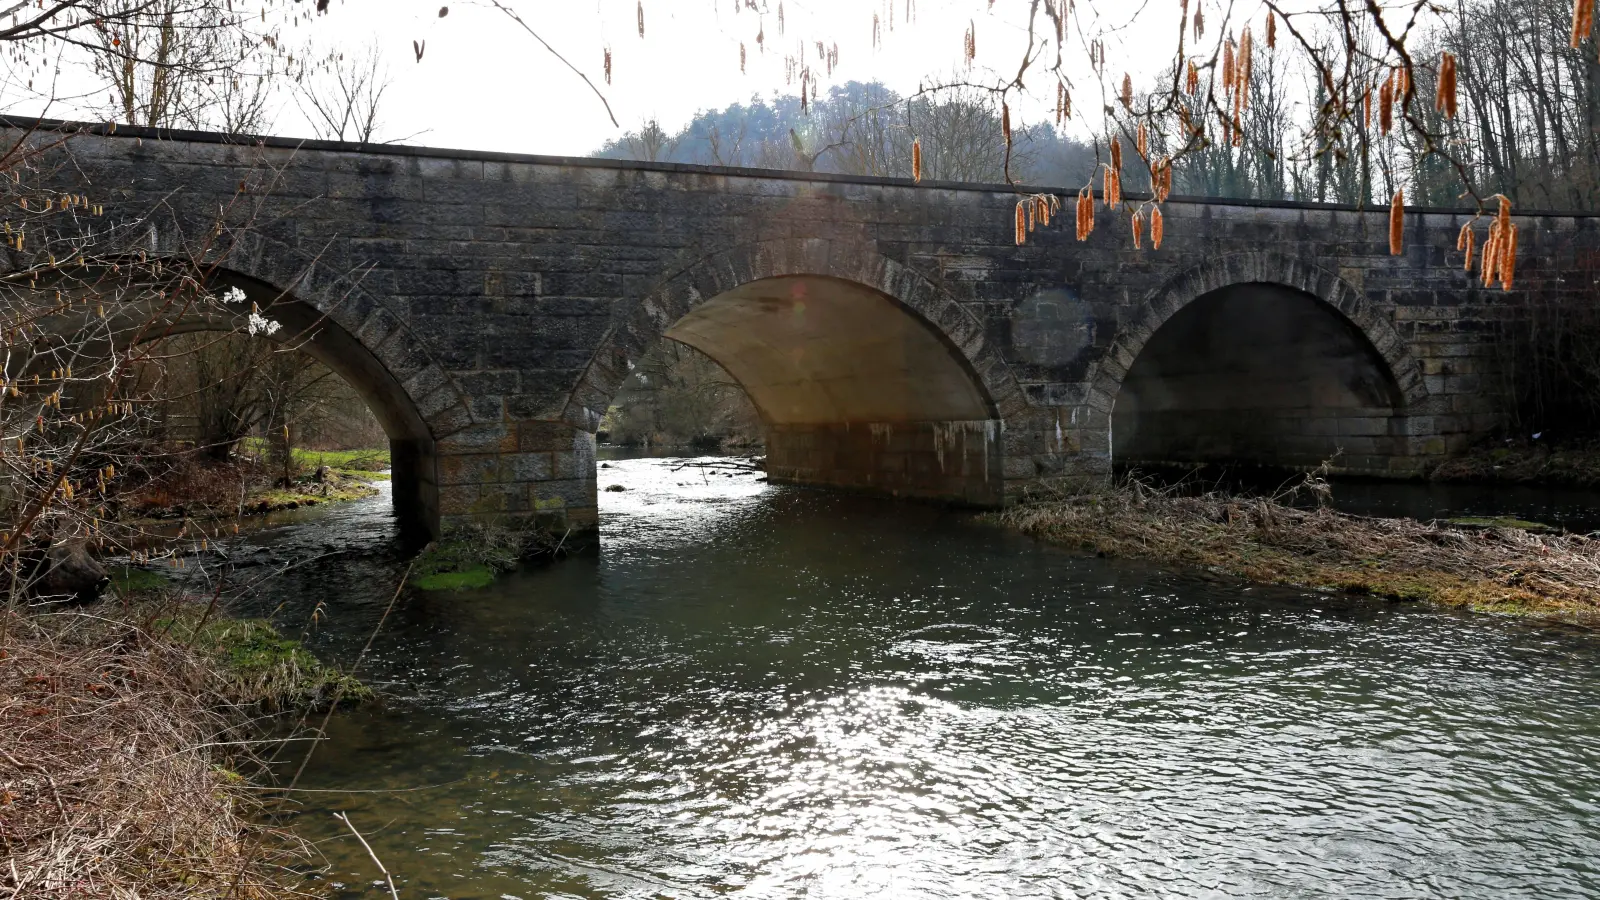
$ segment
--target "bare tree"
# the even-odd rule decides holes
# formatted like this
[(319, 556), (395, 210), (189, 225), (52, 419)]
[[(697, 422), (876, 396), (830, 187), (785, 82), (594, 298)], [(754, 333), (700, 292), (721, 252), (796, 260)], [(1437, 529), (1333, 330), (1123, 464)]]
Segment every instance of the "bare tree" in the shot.
[(124, 123), (149, 126), (220, 127), (233, 132), (260, 127), (264, 106), (265, 80), (271, 73), (252, 73), (250, 67), (273, 55), (277, 41), (270, 36), (250, 33), (245, 12), (256, 3), (240, 0), (237, 8), (226, 0), (101, 0), (79, 6), (102, 14), (90, 24), (88, 47), (92, 69), (107, 85), (107, 108), (114, 118)]
[(676, 143), (676, 138), (666, 132), (657, 118), (651, 117), (644, 122), (638, 131), (626, 135), (624, 139), (633, 158), (643, 161), (662, 161), (669, 158)]
[(384, 95), (392, 81), (378, 45), (374, 41), (357, 54), (347, 56), (341, 52), (332, 54), (321, 62), (306, 79), (296, 98), (319, 139), (373, 143), (382, 125), (380, 112)]

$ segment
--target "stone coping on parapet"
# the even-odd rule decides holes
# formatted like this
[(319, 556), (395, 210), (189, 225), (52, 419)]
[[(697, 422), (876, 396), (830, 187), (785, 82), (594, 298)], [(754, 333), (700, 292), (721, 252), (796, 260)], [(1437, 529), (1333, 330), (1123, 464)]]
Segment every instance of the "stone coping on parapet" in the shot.
[[(442, 148), (382, 143), (378, 144), (268, 136), (231, 135), (225, 133), (0, 115), (0, 128), (169, 141), (390, 156), (710, 175), (809, 182), (872, 185), (987, 193), (1007, 193), (1022, 196), (1040, 193), (1076, 195), (1077, 188), (939, 181), (898, 178), (589, 157), (576, 157)], [(1388, 214), (1387, 204), (1369, 206), (1289, 200), (1279, 201), (1172, 194), (1165, 203), (1261, 208), (1272, 208)], [(1600, 218), (1600, 212), (1514, 209), (1517, 217)], [(1474, 215), (1479, 211), (1471, 207), (1406, 207), (1407, 214)], [(1149, 200), (1151, 195), (1123, 190), (1123, 199), (1139, 202)]]

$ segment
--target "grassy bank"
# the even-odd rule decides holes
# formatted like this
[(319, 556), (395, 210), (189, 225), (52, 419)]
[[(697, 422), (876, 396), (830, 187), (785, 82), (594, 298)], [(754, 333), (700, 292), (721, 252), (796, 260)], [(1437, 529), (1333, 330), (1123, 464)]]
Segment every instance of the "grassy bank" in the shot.
[(1139, 558), (1227, 573), (1255, 581), (1361, 593), (1400, 600), (1417, 600), (1482, 611), (1536, 615), (1600, 625), (1600, 541), (1574, 535), (1538, 534), (1502, 523), (1454, 525), (1352, 516), (1324, 508), (1301, 509), (1268, 499), (1212, 494), (1184, 496), (1129, 482), (1096, 493), (1072, 496), (1043, 492), (997, 515), (997, 521), (1048, 541), (1113, 556)]
[(257, 791), (240, 771), (254, 771), (252, 728), (264, 709), (328, 702), (335, 691), (369, 696), (262, 623), (215, 619), (195, 605), (149, 602), (128, 607), (112, 603), (48, 612), (0, 609), (0, 831), (9, 865), (0, 868), (0, 895), (22, 897), (265, 898), (291, 896), (300, 877), (284, 868), (309, 857), (291, 835), (269, 826)]
[(175, 454), (163, 460), (166, 466), (133, 492), (122, 507), (121, 518), (126, 521), (180, 517), (190, 519), (223, 519), (364, 498), (378, 492), (372, 482), (387, 480), (390, 460), (388, 448), (333, 451), (294, 450), (291, 482), (284, 484), (281, 471), (269, 471), (262, 458), (263, 442), (256, 438), (241, 443), (239, 456), (222, 462), (191, 453)]

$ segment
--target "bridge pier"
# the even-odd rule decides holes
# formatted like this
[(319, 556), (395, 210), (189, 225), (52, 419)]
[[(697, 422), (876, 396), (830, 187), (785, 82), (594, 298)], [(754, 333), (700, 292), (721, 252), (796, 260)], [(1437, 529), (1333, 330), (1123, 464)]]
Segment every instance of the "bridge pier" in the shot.
[(391, 468), (390, 480), (394, 509), (403, 534), (430, 539), (440, 513), (436, 453), (431, 439), (392, 439), (390, 443)]
[(773, 482), (825, 486), (979, 506), (1000, 506), (1005, 496), (1001, 441), (1003, 423), (996, 419), (970, 421), (813, 424), (769, 424), (765, 430), (768, 474)]
[(598, 526), (595, 441), (593, 433), (558, 422), (531, 420), (508, 420), (499, 423), (472, 425), (438, 441), (437, 451), (439, 521), (442, 529), (465, 524), (531, 524), (556, 534), (594, 530)]

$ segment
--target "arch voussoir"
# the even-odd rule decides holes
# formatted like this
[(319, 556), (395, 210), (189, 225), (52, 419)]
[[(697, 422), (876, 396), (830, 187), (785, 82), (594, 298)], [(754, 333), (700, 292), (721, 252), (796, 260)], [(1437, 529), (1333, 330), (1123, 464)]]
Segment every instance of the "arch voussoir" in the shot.
[(1354, 325), (1382, 358), (1409, 408), (1426, 400), (1427, 394), (1420, 367), (1391, 323), (1373, 310), (1362, 293), (1341, 277), (1307, 261), (1267, 251), (1228, 254), (1195, 267), (1171, 279), (1143, 302), (1114, 340), (1090, 380), (1113, 397), (1119, 392), (1122, 380), (1145, 345), (1166, 321), (1200, 297), (1223, 288), (1249, 283), (1278, 284), (1317, 298)]

